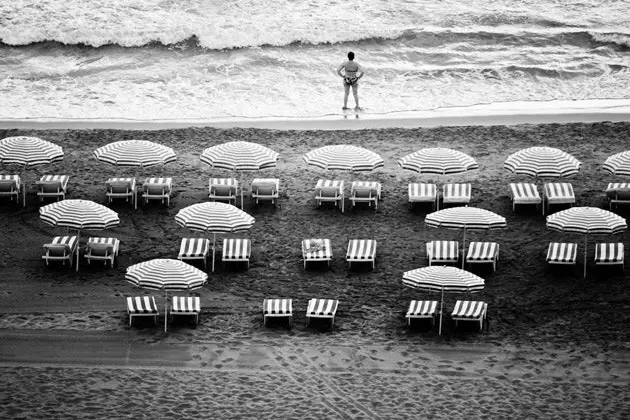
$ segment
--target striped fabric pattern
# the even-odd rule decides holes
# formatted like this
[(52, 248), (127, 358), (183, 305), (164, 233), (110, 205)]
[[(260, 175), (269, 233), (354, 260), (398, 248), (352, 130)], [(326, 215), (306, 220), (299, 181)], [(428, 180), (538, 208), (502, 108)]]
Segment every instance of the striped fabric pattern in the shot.
[(266, 316), (270, 315), (275, 316), (292, 316), (292, 299), (265, 299), (263, 302), (263, 314)]
[(367, 190), (371, 192), (372, 196), (377, 196), (380, 200), (381, 192), (382, 187), (380, 182), (376, 181), (353, 181), (351, 187), (351, 191), (355, 193), (355, 190)]
[(234, 141), (225, 143), (207, 148), (201, 153), (200, 160), (212, 167), (236, 171), (251, 171), (272, 168), (276, 166), (279, 155), (278, 153), (262, 145), (250, 142), (242, 141)]
[(375, 240), (355, 239), (349, 241), (349, 243), (346, 257), (348, 261), (352, 262), (359, 261), (374, 261), (376, 253), (376, 249), (377, 243)]
[(461, 292), (467, 292), (472, 293), (482, 291), (485, 283), (484, 279), (472, 273), (455, 267), (447, 266), (428, 266), (408, 271), (403, 274), (403, 285), (409, 287), (428, 291)]
[(479, 208), (471, 207), (454, 207), (433, 212), (427, 215), (425, 219), (426, 226), (435, 227), (477, 229), (492, 229), (503, 228), (507, 227), (505, 218), (491, 211)]
[(425, 174), (454, 174), (461, 173), (480, 168), (475, 159), (462, 152), (446, 148), (424, 148), (405, 156), (399, 160), (399, 164), (402, 168)]
[(245, 239), (225, 238), (223, 242), (222, 260), (239, 261), (248, 261), (251, 255), (251, 242), (249, 239)]
[(0, 175), (0, 182), (6, 183), (10, 183), (19, 188), (19, 187), (21, 183), (21, 179), (19, 175)]
[(571, 183), (544, 183), (544, 190), (545, 196), (548, 202), (552, 204), (557, 203), (575, 203), (575, 198), (574, 191)]
[(223, 186), (234, 187), (235, 192), (238, 187), (238, 180), (234, 178), (210, 178), (209, 181), (209, 188), (212, 188), (214, 186)]
[(89, 237), (87, 241), (87, 244), (101, 244), (111, 246), (115, 252), (117, 252), (119, 247), (120, 241), (119, 239), (112, 237)]
[(303, 156), (303, 159), (307, 165), (319, 167), (323, 169), (330, 170), (367, 171), (371, 171), (384, 166), (384, 161), (381, 156), (372, 151), (357, 146), (349, 145), (329, 145), (310, 151)]
[(411, 300), (408, 310), (405, 317), (429, 317), (434, 316), (437, 312), (438, 301), (425, 301)]
[(455, 306), (451, 315), (452, 318), (467, 319), (478, 319), (484, 315), (488, 306), (485, 302), (477, 301), (464, 301), (458, 300), (455, 305)]
[(556, 213), (547, 217), (546, 226), (553, 230), (564, 232), (571, 232), (585, 234), (614, 234), (619, 233), (627, 229), (626, 220), (615, 213), (595, 207), (574, 207)]
[(200, 297), (196, 296), (173, 296), (171, 302), (171, 312), (179, 314), (198, 314), (201, 312), (200, 305)]
[(552, 242), (549, 246), (547, 255), (546, 260), (549, 263), (576, 263), (577, 249), (577, 244), (573, 243), (562, 243)]
[(38, 184), (56, 184), (60, 185), (60, 188), (65, 191), (69, 180), (69, 176), (67, 175), (43, 175), (37, 183)]
[(60, 201), (41, 207), (39, 211), (41, 220), (52, 226), (67, 227), (75, 229), (91, 229), (100, 230), (109, 228), (117, 225), (121, 222), (117, 213), (107, 207), (89, 200), (77, 200), (73, 199)]
[(27, 166), (32, 166), (42, 164), (48, 164), (62, 160), (64, 155), (62, 147), (36, 137), (16, 136), (18, 137), (10, 137), (0, 140), (0, 163), (5, 164), (17, 164)]
[(624, 260), (625, 252), (623, 243), (597, 243), (595, 250), (595, 263), (598, 264), (615, 264), (613, 263), (623, 264)]
[(179, 226), (193, 230), (205, 232), (224, 233), (242, 232), (246, 231), (252, 227), (255, 221), (253, 217), (236, 207), (229, 204), (218, 202), (204, 202), (191, 205), (179, 210), (175, 217), (176, 222)]
[(630, 176), (630, 150), (628, 150), (608, 157), (603, 165), (603, 169), (613, 175), (622, 176)]
[(67, 248), (68, 250), (73, 251), (76, 249), (77, 242), (78, 240), (77, 236), (57, 236), (52, 239), (52, 240), (50, 244), (44, 245), (45, 247), (51, 245), (55, 246), (56, 245), (61, 245)]
[(553, 178), (568, 177), (577, 174), (582, 163), (569, 154), (559, 149), (548, 147), (532, 147), (517, 151), (509, 156), (504, 163), (504, 168), (516, 174), (522, 174), (534, 177), (544, 177)]
[(459, 258), (459, 245), (457, 241), (445, 241), (438, 240), (426, 243), (426, 250), (430, 265), (434, 262), (457, 262)]
[(329, 188), (336, 189), (339, 191), (339, 195), (343, 195), (344, 183), (344, 182), (345, 181), (341, 180), (318, 179), (315, 189), (316, 194), (318, 194), (322, 188)]
[(510, 183), (509, 185), (514, 203), (519, 204), (536, 204), (541, 203), (541, 198), (538, 190), (535, 184), (531, 183)]
[(314, 298), (310, 299), (308, 303), (306, 317), (334, 317), (336, 313), (338, 306), (338, 300), (330, 299), (318, 299)]
[(128, 190), (133, 191), (136, 182), (135, 178), (121, 177), (113, 177), (107, 179), (106, 183), (106, 187), (126, 187)]
[(172, 178), (170, 177), (151, 177), (145, 179), (143, 185), (146, 187), (152, 187), (156, 186), (165, 187), (167, 191), (171, 191), (170, 190), (172, 186)]
[(97, 160), (119, 166), (129, 166), (148, 167), (161, 164), (165, 164), (176, 160), (176, 154), (172, 148), (156, 143), (144, 140), (124, 140), (111, 143), (96, 149), (93, 154)]
[(468, 203), (471, 198), (471, 184), (467, 183), (449, 183), (443, 185), (443, 203)]
[(183, 238), (180, 245), (180, 251), (179, 249), (178, 259), (193, 259), (204, 258), (208, 256), (210, 246), (208, 238)]
[(611, 191), (615, 191), (621, 189), (630, 189), (630, 183), (609, 183), (607, 186), (606, 191), (607, 193)]
[(435, 201), (437, 196), (437, 185), (430, 183), (409, 183), (408, 187), (408, 191), (409, 201)]
[(467, 254), (466, 259), (472, 261), (493, 261), (496, 257), (499, 251), (499, 244), (495, 242), (471, 242), (469, 245)]
[(125, 279), (134, 286), (155, 290), (177, 291), (188, 290), (193, 290), (202, 287), (207, 281), (208, 275), (204, 272), (182, 261), (171, 259), (155, 259), (132, 265), (127, 268)]
[(330, 239), (304, 239), (302, 242), (302, 248), (303, 258), (306, 260), (315, 261), (319, 261), (328, 260), (332, 259), (332, 249)]
[(127, 309), (129, 314), (157, 314), (158, 310), (153, 296), (136, 296), (134, 297), (127, 297)]

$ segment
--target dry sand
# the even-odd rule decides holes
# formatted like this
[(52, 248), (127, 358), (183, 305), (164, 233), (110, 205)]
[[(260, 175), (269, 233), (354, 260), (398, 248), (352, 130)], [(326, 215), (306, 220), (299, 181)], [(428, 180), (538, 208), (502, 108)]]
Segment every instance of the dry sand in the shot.
[[(169, 209), (154, 202), (135, 211), (123, 203), (112, 206), (121, 216), (121, 226), (93, 235), (118, 237), (121, 241), (120, 261), (113, 269), (83, 264), (78, 273), (64, 267), (46, 267), (41, 259), (43, 243), (64, 230), (47, 227), (38, 218), (38, 204), (31, 188), (25, 209), (1, 202), (0, 368), (4, 385), (0, 393), (0, 418), (462, 418), (624, 418), (630, 406), (627, 390), (629, 379), (629, 268), (604, 270), (589, 264), (589, 277), (581, 280), (581, 268), (546, 271), (544, 260), (547, 244), (555, 239), (579, 242), (582, 256), (582, 237), (548, 231), (541, 213), (524, 209), (512, 212), (508, 183), (519, 179), (501, 168), (507, 155), (524, 147), (543, 145), (562, 148), (583, 162), (582, 171), (572, 179), (578, 205), (607, 206), (603, 189), (613, 179), (600, 168), (607, 156), (630, 148), (629, 123), (600, 123), (332, 131), (191, 128), (159, 131), (85, 130), (0, 130), (0, 138), (29, 134), (63, 145), (66, 157), (59, 164), (30, 168), (25, 175), (29, 186), (43, 174), (70, 174), (69, 197), (104, 201), (104, 181), (112, 175), (173, 176), (175, 189)], [(128, 327), (123, 296), (139, 293), (123, 280), (126, 266), (152, 258), (177, 256), (180, 239), (192, 233), (178, 227), (173, 218), (182, 207), (207, 200), (207, 179), (212, 176), (229, 176), (229, 172), (210, 169), (198, 160), (203, 148), (233, 140), (256, 141), (281, 153), (277, 169), (243, 175), (245, 182), (259, 176), (281, 178), (280, 205), (255, 207), (245, 198), (245, 209), (257, 219), (249, 236), (254, 244), (250, 271), (220, 267), (200, 293), (203, 309), (199, 326), (177, 321), (166, 336), (149, 322)], [(469, 239), (494, 240), (502, 245), (498, 271), (474, 269), (487, 280), (485, 291), (472, 297), (489, 303), (488, 328), (479, 333), (472, 328), (454, 328), (447, 316), (442, 337), (423, 327), (407, 330), (404, 315), (410, 299), (439, 297), (401, 287), (402, 272), (427, 265), (423, 243), (432, 239), (461, 239), (461, 232), (425, 227), (426, 208), (408, 209), (406, 184), (411, 181), (468, 181), (474, 183), (472, 205), (494, 211), (508, 218), (506, 230), (468, 234)], [(380, 180), (384, 197), (376, 213), (365, 208), (343, 213), (331, 208), (317, 208), (312, 198), (312, 188), (319, 177)], [(109, 142), (134, 138), (152, 140), (175, 148), (179, 160), (160, 169), (119, 170), (94, 160), (92, 150)], [(315, 147), (343, 143), (359, 145), (380, 153), (386, 167), (371, 174), (327, 173), (305, 167), (301, 155)], [(481, 169), (463, 176), (418, 176), (398, 168), (397, 159), (421, 147), (446, 146), (469, 153), (478, 160)], [(308, 237), (326, 237), (332, 240), (334, 260), (330, 270), (303, 270), (299, 241)], [(334, 329), (305, 328), (305, 304), (310, 297), (338, 298), (340, 305)], [(370, 238), (378, 240), (377, 269), (349, 271), (343, 257), (349, 239)], [(282, 325), (262, 327), (261, 302), (266, 297), (294, 298), (294, 328), (288, 332)], [(630, 248), (630, 233), (590, 239), (589, 262), (595, 241), (622, 241)], [(466, 296), (446, 295), (445, 309), (448, 313), (457, 298)], [(4, 166), (3, 174), (18, 171)]]

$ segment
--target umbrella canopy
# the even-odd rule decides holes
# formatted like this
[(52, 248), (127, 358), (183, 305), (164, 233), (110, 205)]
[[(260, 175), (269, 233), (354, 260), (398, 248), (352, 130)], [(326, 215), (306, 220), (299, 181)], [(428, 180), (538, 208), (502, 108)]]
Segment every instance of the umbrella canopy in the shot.
[[(84, 200), (70, 199), (56, 202), (40, 207), (40, 219), (51, 226), (72, 228), (78, 231), (79, 241), (81, 230), (85, 229), (92, 230), (103, 230), (117, 225), (121, 222), (117, 213), (107, 207), (89, 200)], [(78, 272), (79, 264), (79, 247), (77, 247), (77, 260), (76, 269)]]
[(603, 169), (613, 175), (630, 176), (630, 150), (618, 153), (607, 158), (603, 165)]
[(180, 210), (175, 217), (176, 223), (180, 226), (196, 231), (213, 233), (213, 255), (212, 270), (214, 270), (214, 265), (215, 257), (214, 250), (217, 233), (233, 233), (247, 231), (253, 226), (255, 219), (245, 212), (229, 204), (218, 202), (204, 202), (191, 205)]
[(485, 284), (484, 279), (469, 272), (455, 267), (443, 266), (429, 266), (408, 271), (403, 274), (403, 285), (416, 289), (441, 292), (439, 335), (441, 333), (443, 306), (443, 298), (444, 292), (463, 292), (474, 293), (483, 290)]
[(569, 209), (561, 211), (547, 217), (546, 226), (554, 231), (577, 233), (584, 235), (584, 277), (586, 277), (586, 272), (587, 240), (589, 234), (617, 234), (627, 229), (627, 224), (625, 219), (612, 212), (594, 207), (574, 207)]
[[(453, 229), (464, 229), (463, 248), (463, 252), (465, 252), (466, 235), (466, 230), (486, 230), (502, 228), (506, 228), (506, 219), (500, 215), (484, 209), (472, 207), (452, 207), (434, 212), (427, 215), (425, 219), (426, 225), (433, 227), (443, 227)], [(464, 258), (462, 258), (462, 269), (464, 266)]]
[(133, 265), (127, 268), (125, 277), (128, 282), (138, 287), (154, 290), (164, 290), (165, 294), (165, 332), (167, 328), (167, 305), (168, 301), (167, 296), (168, 291), (189, 291), (197, 289), (203, 286), (207, 281), (208, 275), (202, 271), (186, 263), (179, 260), (169, 259), (155, 259)]
[(398, 163), (404, 169), (411, 170), (423, 174), (441, 174), (441, 175), (462, 173), (471, 170), (480, 168), (475, 159), (462, 152), (447, 148), (424, 148), (401, 158)]
[(124, 140), (111, 143), (94, 150), (93, 154), (97, 160), (105, 162), (113, 165), (122, 166), (148, 167), (175, 161), (176, 155), (172, 148), (154, 142), (143, 140)]
[(532, 147), (517, 151), (509, 156), (504, 163), (504, 168), (516, 174), (522, 174), (534, 177), (544, 177), (555, 178), (568, 177), (577, 174), (582, 163), (569, 154), (559, 149), (548, 147)]
[[(28, 166), (32, 166), (44, 164), (48, 164), (62, 160), (64, 155), (63, 148), (45, 140), (35, 137), (18, 136), (16, 137), (10, 137), (0, 140), (0, 163), (9, 164), (18, 164), (23, 166), (23, 170)], [(26, 189), (24, 186), (23, 191), (23, 205), (26, 205), (25, 201)]]
[(361, 147), (350, 145), (330, 145), (318, 148), (308, 152), (302, 157), (306, 164), (328, 170), (367, 171), (371, 171), (384, 166), (384, 161), (381, 156), (372, 151)]

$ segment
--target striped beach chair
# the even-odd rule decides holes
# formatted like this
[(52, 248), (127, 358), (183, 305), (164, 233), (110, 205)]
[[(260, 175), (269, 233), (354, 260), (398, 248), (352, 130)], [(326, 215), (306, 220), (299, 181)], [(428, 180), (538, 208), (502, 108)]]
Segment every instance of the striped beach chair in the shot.
[(456, 241), (449, 241), (438, 240), (434, 241), (426, 242), (426, 250), (429, 266), (436, 263), (443, 264), (457, 264), (459, 257), (459, 243)]
[(160, 200), (168, 206), (170, 205), (170, 195), (172, 191), (172, 177), (152, 177), (150, 178), (146, 178), (143, 184), (143, 192), (142, 196), (147, 204), (149, 200)]
[(65, 266), (66, 260), (69, 264), (72, 267), (75, 251), (76, 252), (78, 244), (78, 240), (77, 236), (57, 236), (52, 239), (51, 243), (44, 244), (44, 254), (41, 258), (45, 260), (47, 266), (52, 261), (61, 261)]
[(493, 271), (496, 271), (496, 266), (499, 256), (499, 244), (495, 242), (470, 242), (466, 256), (465, 262), (469, 264), (488, 263), (492, 264)]
[(411, 326), (411, 319), (427, 319), (431, 320), (431, 325), (435, 325), (435, 320), (437, 313), (437, 309), (438, 301), (426, 301), (412, 300), (407, 311), (406, 315), (408, 326)]
[(355, 239), (349, 241), (346, 258), (350, 268), (353, 262), (370, 262), (373, 270), (375, 267), (375, 260), (377, 243), (375, 240), (363, 239)]
[(573, 188), (570, 183), (545, 183), (544, 187), (542, 211), (544, 215), (549, 209), (550, 205), (564, 204), (575, 205), (576, 200)]
[(609, 183), (605, 191), (608, 199), (609, 205), (610, 210), (613, 210), (613, 206), (622, 205), (630, 205), (630, 183)]
[(320, 262), (325, 261), (329, 267), (332, 259), (332, 249), (330, 239), (304, 239), (302, 242), (302, 253), (305, 270), (307, 267), (307, 262)]
[(321, 206), (323, 202), (331, 202), (342, 210), (342, 214), (344, 211), (344, 180), (329, 180), (319, 179), (315, 188), (315, 198), (317, 206)]
[(455, 327), (457, 327), (459, 321), (475, 321), (479, 323), (479, 329), (483, 330), (483, 325), (487, 315), (487, 303), (479, 301), (465, 301), (457, 300), (450, 317), (455, 321)]
[(195, 324), (199, 324), (199, 315), (201, 311), (200, 306), (200, 297), (196, 296), (173, 296), (171, 300), (170, 311), (170, 316), (190, 316), (195, 318)]
[(408, 183), (408, 198), (411, 207), (415, 203), (431, 203), (433, 211), (437, 208), (438, 204), (437, 190), (437, 186), (432, 183)]
[(202, 260), (205, 269), (207, 265), (207, 260), (210, 250), (210, 241), (206, 238), (182, 238), (178, 255), (178, 259), (183, 261), (198, 260)]
[(620, 265), (623, 270), (624, 268), (624, 262), (625, 252), (623, 243), (597, 243), (595, 249), (595, 255), (594, 260), (596, 265)]
[(58, 201), (65, 198), (67, 190), (67, 186), (69, 179), (69, 175), (43, 175), (36, 184), (38, 186), (38, 190), (37, 194), (40, 202), (47, 198), (54, 198)]
[(532, 205), (540, 206), (542, 201), (538, 189), (534, 183), (510, 183), (511, 196), (513, 207), (513, 211), (517, 210), (516, 209), (516, 205)]
[(443, 184), (442, 201), (444, 205), (449, 204), (468, 204), (471, 199), (471, 183), (449, 183), (449, 184)]
[(280, 182), (278, 178), (257, 178), (252, 181), (251, 187), (252, 189), (252, 198), (257, 206), (262, 201), (270, 201), (275, 206), (279, 197), (279, 184)]
[(292, 324), (292, 299), (265, 299), (263, 302), (263, 323), (266, 327), (267, 323), (267, 318), (271, 317), (274, 318), (288, 318), (288, 322), (290, 327)]
[(126, 297), (127, 305), (127, 311), (129, 319), (129, 325), (131, 326), (134, 317), (154, 317), (154, 322), (157, 326), (157, 319), (159, 314), (157, 306), (155, 300), (153, 296), (137, 296), (133, 297)]
[(225, 238), (223, 242), (222, 255), (222, 262), (224, 266), (226, 262), (246, 262), (248, 269), (251, 255), (251, 240), (245, 239)]
[(577, 243), (561, 243), (553, 242), (549, 244), (546, 260), (547, 264), (562, 265), (572, 265), (576, 264), (577, 260)]
[(21, 190), (21, 178), (17, 175), (0, 175), (0, 197), (9, 197), (11, 201), (15, 200), (18, 207), (20, 202), (19, 197)]
[(89, 237), (86, 244), (86, 250), (85, 257), (89, 265), (93, 261), (102, 261), (106, 267), (108, 261), (112, 268), (119, 253), (120, 240), (112, 237)]
[(109, 178), (106, 182), (106, 196), (110, 205), (114, 199), (125, 199), (126, 202), (130, 202), (133, 207), (137, 208), (136, 186), (136, 182), (135, 178)]
[(210, 200), (215, 201), (226, 202), (230, 204), (235, 204), (236, 202), (238, 189), (239, 185), (237, 180), (234, 178), (209, 178), (209, 196)]
[(375, 212), (377, 210), (378, 202), (381, 198), (381, 183), (376, 181), (353, 181), (351, 187), (351, 193), (350, 198), (353, 208), (355, 207), (357, 202), (362, 203), (367, 203), (371, 207), (373, 204)]
[(306, 313), (307, 323), (306, 325), (308, 326), (311, 318), (323, 318), (331, 320), (331, 327), (335, 326), (334, 325), (334, 320), (338, 306), (339, 301), (332, 299), (320, 299), (314, 298), (309, 300)]

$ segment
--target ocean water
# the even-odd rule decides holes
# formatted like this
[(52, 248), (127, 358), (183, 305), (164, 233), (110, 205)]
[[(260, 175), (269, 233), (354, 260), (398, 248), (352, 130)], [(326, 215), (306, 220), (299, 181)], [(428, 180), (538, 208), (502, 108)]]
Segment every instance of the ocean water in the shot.
[(343, 95), (342, 83), (334, 71), (351, 49), (367, 73), (360, 83), (361, 104), (369, 113), (384, 114), (503, 102), (600, 99), (630, 99), (630, 0), (171, 0), (0, 0), (0, 119), (25, 118), (67, 118), (160, 120), (322, 116), (340, 112)]

